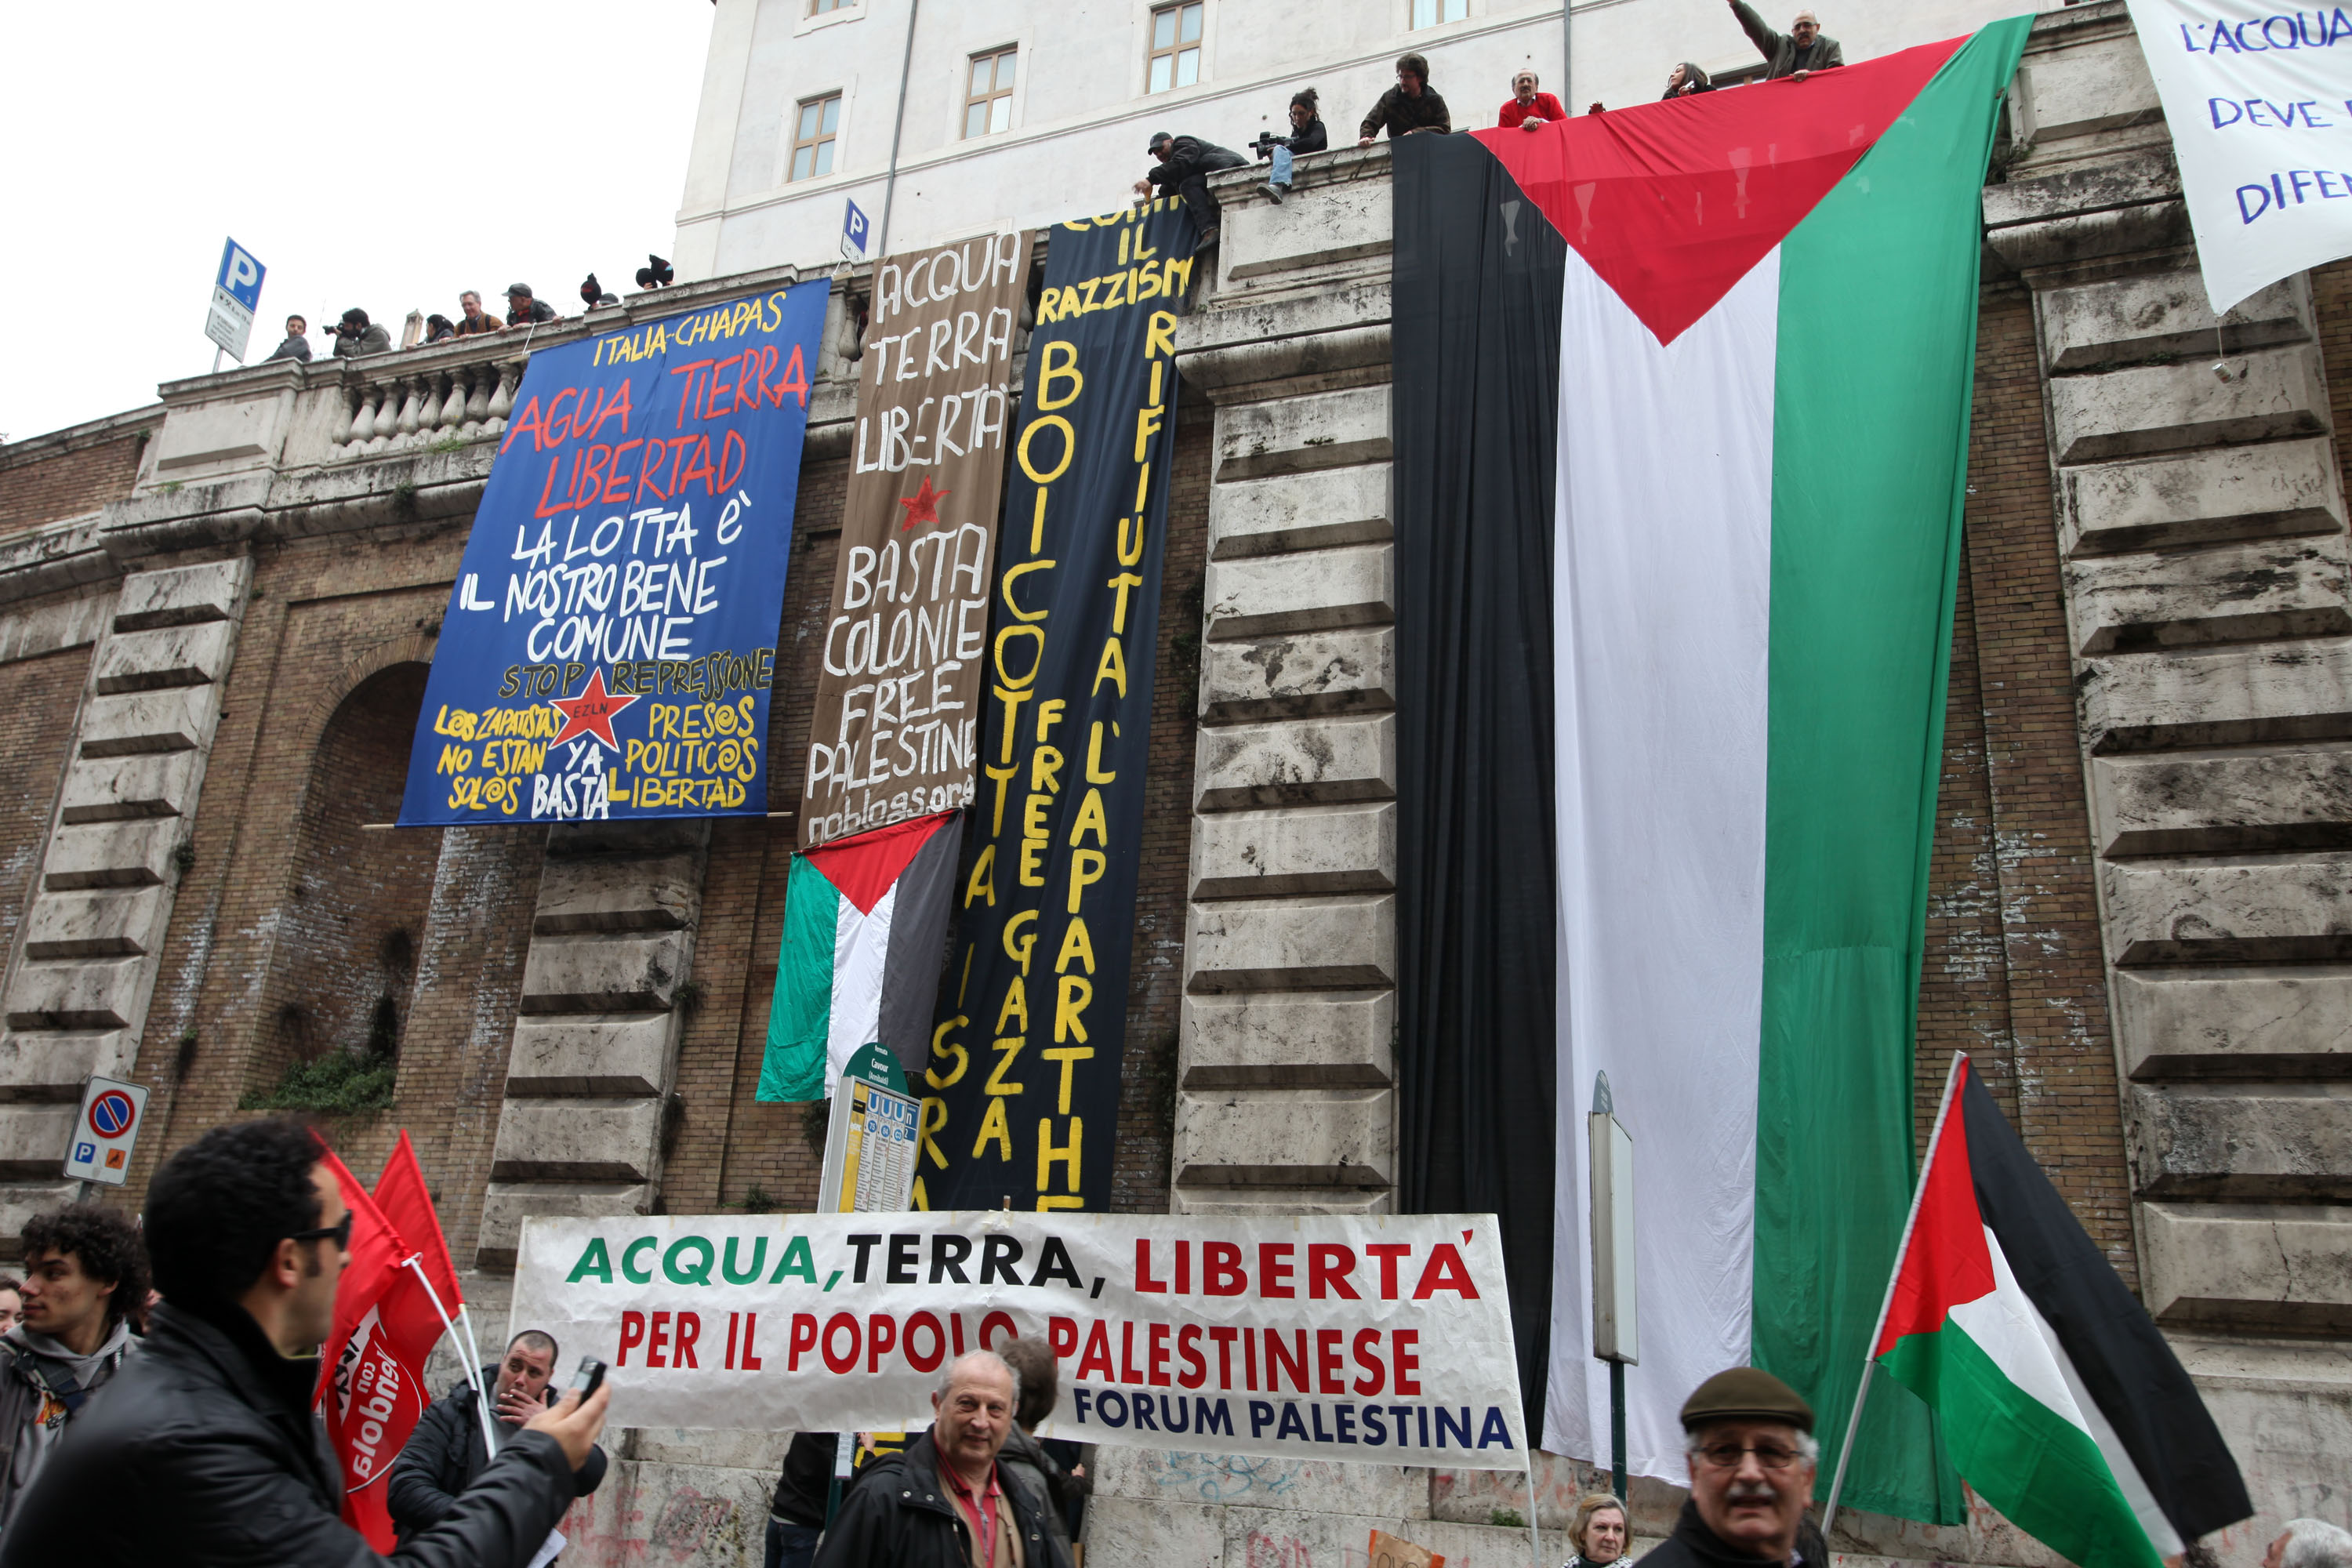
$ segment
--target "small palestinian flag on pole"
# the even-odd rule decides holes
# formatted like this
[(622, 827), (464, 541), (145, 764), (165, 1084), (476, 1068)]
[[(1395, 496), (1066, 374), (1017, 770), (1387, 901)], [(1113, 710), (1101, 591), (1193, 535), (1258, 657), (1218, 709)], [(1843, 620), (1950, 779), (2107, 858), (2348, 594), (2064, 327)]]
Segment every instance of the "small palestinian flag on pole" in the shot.
[(2189, 1542), (2252, 1514), (2237, 1466), (2184, 1368), (2013, 1131), (1965, 1056), (1956, 1056), (1906, 1236), (1873, 1348), (1873, 1368), (1881, 1367), (1937, 1411), (1946, 1446), (1967, 1483), (2011, 1522), (2083, 1568), (2156, 1568)]
[(961, 813), (949, 812), (908, 820), (831, 843), (793, 858), (787, 886), (785, 917), (765, 1051), (756, 1097), (762, 1103), (829, 1098), (851, 1056), (869, 1042), (889, 1048), (912, 1079), (926, 1066), (960, 835), (951, 830)]

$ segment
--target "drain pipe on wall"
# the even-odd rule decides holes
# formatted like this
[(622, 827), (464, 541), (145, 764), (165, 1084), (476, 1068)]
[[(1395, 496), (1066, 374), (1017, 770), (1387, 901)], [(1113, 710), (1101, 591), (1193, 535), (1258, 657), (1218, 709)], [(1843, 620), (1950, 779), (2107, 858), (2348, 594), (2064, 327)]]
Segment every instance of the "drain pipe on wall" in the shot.
[(1572, 0), (1562, 0), (1563, 51), (1563, 64), (1560, 93), (1562, 108), (1571, 116), (1575, 115), (1572, 77)]
[(911, 56), (920, 0), (909, 0), (910, 7), (894, 124), (893, 138), (886, 183), (885, 201), (874, 258), (877, 261), (888, 254), (887, 246), (903, 125), (904, 110), (911, 64)]

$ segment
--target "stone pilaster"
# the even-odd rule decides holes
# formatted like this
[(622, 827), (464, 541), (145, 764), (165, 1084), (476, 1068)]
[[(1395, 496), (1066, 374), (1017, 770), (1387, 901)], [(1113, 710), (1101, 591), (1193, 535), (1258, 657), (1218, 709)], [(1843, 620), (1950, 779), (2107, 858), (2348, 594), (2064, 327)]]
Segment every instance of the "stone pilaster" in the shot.
[(680, 1026), (697, 994), (689, 980), (709, 837), (709, 822), (574, 825), (551, 829), (475, 1261), (485, 1271), (511, 1270), (524, 1217), (656, 1213)]
[[(2303, 274), (2264, 289), (2216, 320), (2200, 283), (2163, 119), (2123, 4), (2102, 0), (2039, 23), (2011, 97), (2012, 160), (1985, 200), (1990, 247), (2033, 290), (2048, 416), (2047, 435), (2119, 1070), (2144, 1300), (2208, 1391), (2265, 1517), (2304, 1513), (2312, 1499), (2352, 1487), (2352, 1380), (2343, 1372), (2352, 1321), (2352, 610), (2340, 459), (2312, 277)], [(2294, 1349), (2279, 1335), (2331, 1339)]]
[(75, 1186), (59, 1176), (84, 1080), (91, 1075), (128, 1077), (134, 1063), (220, 710), (220, 696), (240, 631), (252, 563), (246, 557), (131, 574), (123, 578), (94, 650), (39, 876), (8, 963), (0, 1047), (0, 1235), (12, 1237), (30, 1212), (70, 1199)]

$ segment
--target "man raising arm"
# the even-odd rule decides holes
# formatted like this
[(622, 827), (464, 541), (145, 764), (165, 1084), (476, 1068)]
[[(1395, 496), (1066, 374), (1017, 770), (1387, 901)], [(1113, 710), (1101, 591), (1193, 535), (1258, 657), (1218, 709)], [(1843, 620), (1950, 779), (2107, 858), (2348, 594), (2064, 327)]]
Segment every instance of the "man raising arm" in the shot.
[[(283, 1563), (315, 1568), (367, 1568), (383, 1561), (339, 1517), (344, 1478), (312, 1405), (320, 1372), (317, 1351), (331, 1328), (337, 1283), (346, 1261), (352, 1217), (315, 1138), (294, 1122), (266, 1120), (217, 1128), (167, 1160), (149, 1187), (144, 1232), (162, 1302), (144, 1347), (33, 1481), (0, 1542), (0, 1568), (31, 1568), (70, 1561), (83, 1568)], [(572, 1394), (518, 1432), (442, 1523), (400, 1546), (394, 1561), (435, 1567), (526, 1568), (574, 1497), (573, 1473), (586, 1461), (610, 1398), (602, 1388), (583, 1405)]]

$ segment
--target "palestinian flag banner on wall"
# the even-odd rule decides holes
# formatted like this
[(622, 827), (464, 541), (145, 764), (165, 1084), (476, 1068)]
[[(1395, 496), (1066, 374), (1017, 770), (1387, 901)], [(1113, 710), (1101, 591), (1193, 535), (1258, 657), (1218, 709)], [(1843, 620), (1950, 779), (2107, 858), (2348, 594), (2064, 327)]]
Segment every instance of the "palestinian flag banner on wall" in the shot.
[[(1545, 1447), (1590, 1458), (1609, 1450), (1608, 1383), (1591, 1356), (1584, 1123), (1598, 1071), (1637, 1148), (1642, 1364), (1629, 1382), (1629, 1467), (1683, 1480), (1679, 1401), (1708, 1374), (1748, 1363), (1782, 1375), (1839, 1431), (1852, 1405), (1911, 1193), (1914, 1022), (1959, 542), (1977, 317), (1979, 198), (2002, 98), (2031, 21), (1828, 72), (1550, 124), (1399, 142), (1394, 326), (1400, 670), (1400, 1163), (1405, 1205), (1494, 1206), (1502, 1215), (1522, 1344), (1550, 1340)], [(1958, 1523), (1965, 1500), (1924, 1405), (1885, 1391), (1870, 1403), (1848, 1488), (1859, 1507)], [(1494, 1145), (1552, 1152), (1555, 1188), (1539, 1214), (1515, 1199)], [(1550, 910), (1557, 953), (1521, 952), (1507, 929)]]
[(922, 1071), (928, 1059), (931, 1007), (944, 955), (946, 921), (960, 837), (951, 827), (961, 814), (951, 811), (896, 823), (794, 856), (787, 882), (785, 918), (757, 1100), (765, 1102), (806, 1100), (830, 1097), (845, 1067), (862, 1046), (878, 1042), (892, 1051), (910, 1078)]
[(1960, 1057), (1937, 1123), (1912, 1223), (1874, 1348), (1877, 1364), (1937, 1410), (1958, 1472), (2005, 1518), (2083, 1568), (2157, 1568), (2195, 1539), (2248, 1517), (2252, 1510), (2238, 1468), (2184, 1368), (2009, 1125), (1972, 1065)]

